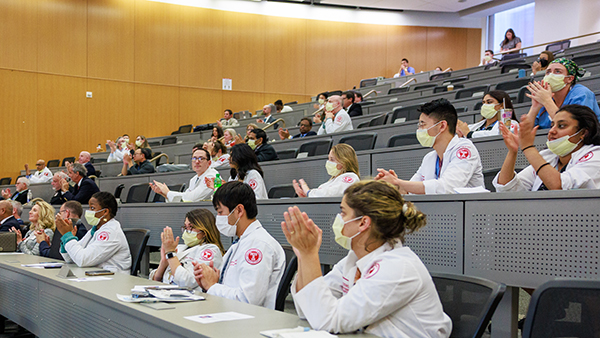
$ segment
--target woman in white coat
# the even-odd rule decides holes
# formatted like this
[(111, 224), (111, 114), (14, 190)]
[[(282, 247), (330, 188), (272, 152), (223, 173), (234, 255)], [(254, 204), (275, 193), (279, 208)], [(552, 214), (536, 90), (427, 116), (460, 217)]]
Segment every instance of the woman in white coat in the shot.
[(325, 166), (328, 174), (332, 177), (328, 181), (322, 184), (317, 189), (310, 189), (304, 180), (300, 179), (299, 181), (293, 180), (293, 185), (298, 197), (341, 197), (346, 189), (353, 184), (359, 181), (360, 177), (358, 161), (355, 151), (350, 145), (341, 143), (332, 147), (327, 161)]
[(269, 199), (263, 177), (263, 172), (258, 162), (257, 156), (252, 148), (246, 144), (242, 143), (236, 145), (231, 148), (229, 161), (231, 168), (229, 181), (241, 181), (249, 185), (253, 190), (256, 196), (256, 199)]
[[(492, 181), (498, 192), (509, 191), (565, 190), (576, 189), (600, 189), (600, 126), (596, 115), (589, 107), (575, 104), (562, 107), (555, 115), (552, 121), (552, 126), (548, 134), (547, 149), (539, 152), (533, 144), (538, 127), (534, 127), (534, 117), (524, 115), (518, 129), (514, 134), (505, 127), (500, 127), (508, 152), (501, 170)], [(519, 147), (527, 159), (530, 165), (516, 175), (515, 170), (516, 157)]]
[(347, 188), (341, 203), (341, 213), (337, 215), (333, 227), (337, 243), (350, 250), (347, 256), (335, 265), (330, 273), (322, 277), (319, 257), (319, 251), (322, 239), (322, 231), (305, 213), (301, 213), (298, 207), (291, 207), (284, 215), (285, 220), (282, 224), (282, 230), (298, 258), (298, 273), (290, 288), (299, 316), (307, 319), (312, 328), (338, 333), (346, 333), (360, 330), (382, 337), (390, 338), (449, 337), (452, 327), (451, 320), (444, 312), (434, 284), (426, 268), (417, 255), (409, 248), (403, 246), (404, 235), (415, 231), (426, 225), (425, 215), (417, 210), (411, 202), (404, 201), (397, 188), (380, 181), (361, 181)]
[(220, 239), (220, 235), (215, 224), (215, 217), (211, 212), (206, 209), (195, 209), (186, 213), (184, 227), (182, 227), (182, 237), (184, 244), (178, 245), (180, 237), (174, 238), (172, 229), (166, 226), (161, 234), (161, 260), (157, 269), (151, 271), (149, 278), (158, 281), (169, 284), (175, 284), (181, 287), (186, 287), (193, 288), (199, 286), (194, 278), (193, 267), (192, 262), (196, 262), (214, 266), (215, 269), (221, 269), (222, 262), (222, 258), (225, 252)]
[(511, 131), (515, 128), (518, 123), (514, 111), (513, 105), (510, 96), (505, 91), (499, 90), (495, 90), (487, 93), (482, 100), (482, 105), (480, 109), (480, 113), (483, 119), (475, 123), (467, 125), (465, 122), (458, 120), (457, 125), (457, 134), (461, 137), (472, 138), (494, 136), (501, 136), (499, 126), (502, 122), (499, 118), (501, 109), (509, 109), (512, 111), (511, 122)]

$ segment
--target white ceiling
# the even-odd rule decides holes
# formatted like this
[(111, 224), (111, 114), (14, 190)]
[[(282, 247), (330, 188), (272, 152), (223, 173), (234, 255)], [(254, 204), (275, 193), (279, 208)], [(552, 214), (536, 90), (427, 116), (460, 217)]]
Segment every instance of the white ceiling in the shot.
[[(316, 3), (341, 5), (363, 7), (404, 10), (442, 12), (457, 12), (490, 2), (495, 2), (492, 0), (464, 0), (462, 3), (457, 0), (319, 0), (315, 0)], [(290, 0), (293, 2), (301, 2), (304, 0)]]

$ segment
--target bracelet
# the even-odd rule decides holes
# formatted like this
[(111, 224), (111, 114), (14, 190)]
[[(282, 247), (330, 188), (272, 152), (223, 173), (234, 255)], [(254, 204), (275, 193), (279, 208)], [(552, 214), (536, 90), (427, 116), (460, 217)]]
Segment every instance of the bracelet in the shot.
[(549, 165), (551, 164), (547, 162), (545, 163), (538, 168), (536, 172), (536, 175), (539, 176), (539, 171), (544, 167), (547, 165)]
[(523, 152), (528, 149), (532, 147), (535, 147), (535, 145), (531, 145), (529, 146), (528, 146), (522, 149), (522, 153)]

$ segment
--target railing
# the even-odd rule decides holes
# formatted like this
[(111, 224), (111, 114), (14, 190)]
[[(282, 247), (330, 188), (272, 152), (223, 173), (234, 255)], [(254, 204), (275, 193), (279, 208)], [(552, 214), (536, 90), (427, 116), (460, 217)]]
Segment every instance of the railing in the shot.
[(526, 49), (528, 49), (545, 46), (551, 44), (568, 40), (571, 40), (590, 36), (598, 34), (600, 34), (600, 32), (593, 32), (595, 33), (590, 33), (573, 37), (560, 39), (558, 40), (543, 43), (525, 47), (523, 47), (519, 49), (512, 49), (508, 51), (494, 52), (496, 54), (494, 55), (499, 54), (501, 55), (510, 53), (514, 53), (516, 51), (522, 51)]
[(416, 78), (412, 77), (414, 78), (412, 78), (399, 86), (398, 88), (402, 88), (409, 84), (410, 83), (414, 81), (415, 82), (417, 82)]
[(261, 128), (260, 129), (264, 130), (269, 128), (274, 125), (280, 122), (282, 123), (284, 129), (286, 126), (285, 122), (282, 118), (278, 118), (280, 119), (277, 119), (273, 122)]

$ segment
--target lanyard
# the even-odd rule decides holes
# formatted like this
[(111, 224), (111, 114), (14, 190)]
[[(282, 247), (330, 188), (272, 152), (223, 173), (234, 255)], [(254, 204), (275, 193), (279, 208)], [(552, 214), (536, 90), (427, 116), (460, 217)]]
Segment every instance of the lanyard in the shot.
[[(223, 279), (230, 260), (231, 260), (231, 258), (236, 252), (239, 246), (239, 243), (235, 248), (233, 252), (227, 257), (227, 259), (224, 264), (221, 271), (221, 275), (219, 281), (219, 283), (223, 283)], [(239, 238), (235, 240), (234, 240), (232, 244), (233, 245), (237, 244), (239, 242)]]
[(485, 123), (483, 123), (479, 130), (481, 131), (482, 130), (491, 130), (493, 127), (498, 121), (497, 119), (496, 121), (487, 127), (485, 127)]
[(435, 175), (437, 180), (438, 179), (439, 179), (441, 169), (443, 160), (440, 160), (439, 155), (436, 160)]

